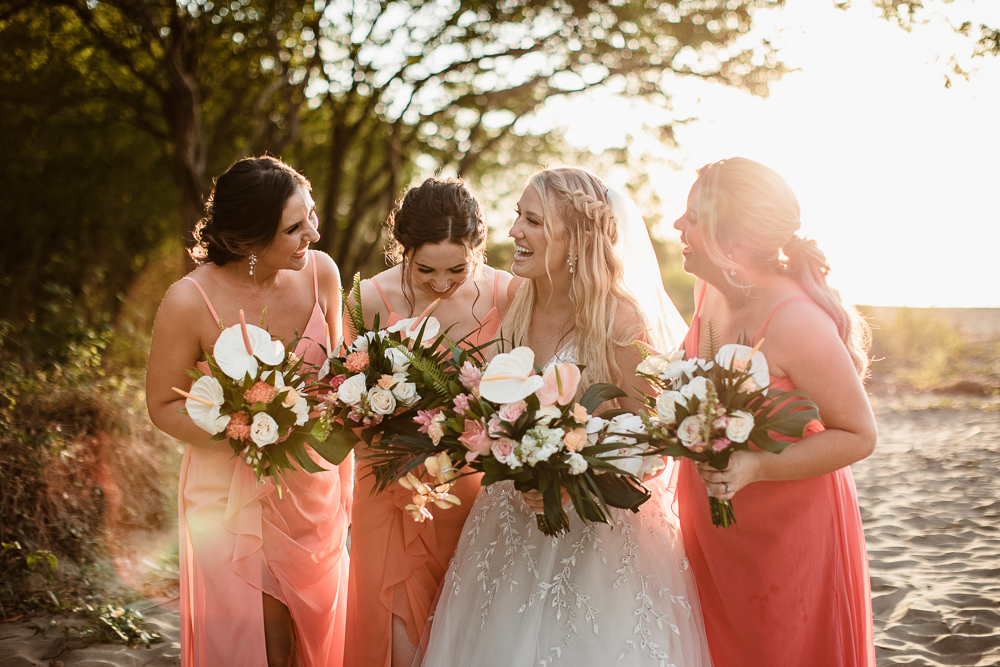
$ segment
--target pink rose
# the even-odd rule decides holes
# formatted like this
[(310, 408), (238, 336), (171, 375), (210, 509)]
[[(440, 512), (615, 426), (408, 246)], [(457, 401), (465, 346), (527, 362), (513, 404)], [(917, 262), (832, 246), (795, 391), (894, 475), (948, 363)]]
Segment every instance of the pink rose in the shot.
[(471, 361), (466, 361), (460, 370), (459, 377), (460, 382), (470, 391), (474, 391), (480, 384), (482, 377), (482, 370), (471, 363)]
[(488, 425), (488, 430), (491, 435), (502, 435), (504, 432), (499, 415), (495, 414), (489, 419)]
[(499, 416), (502, 420), (512, 424), (523, 414), (526, 409), (526, 403), (523, 399), (518, 401), (502, 405), (498, 413)]
[(728, 438), (720, 438), (712, 441), (711, 445), (711, 449), (716, 452), (720, 452), (727, 448), (731, 442)]
[(480, 420), (470, 420), (466, 419), (464, 423), (464, 434), (457, 439), (470, 451), (466, 454), (466, 460), (470, 462), (480, 455), (490, 451), (491, 446), (491, 442), (487, 432), (485, 424)]
[(535, 392), (542, 406), (557, 404), (562, 405), (567, 405), (574, 399), (581, 377), (580, 369), (574, 364), (566, 363), (558, 363), (549, 367), (543, 375), (544, 385)]
[(491, 441), (491, 451), (496, 459), (512, 468), (518, 467), (520, 463), (515, 453), (516, 443), (508, 437), (502, 437), (498, 439)]
[(344, 374), (341, 374), (336, 376), (332, 379), (330, 383), (333, 390), (337, 389), (345, 382), (347, 378)]

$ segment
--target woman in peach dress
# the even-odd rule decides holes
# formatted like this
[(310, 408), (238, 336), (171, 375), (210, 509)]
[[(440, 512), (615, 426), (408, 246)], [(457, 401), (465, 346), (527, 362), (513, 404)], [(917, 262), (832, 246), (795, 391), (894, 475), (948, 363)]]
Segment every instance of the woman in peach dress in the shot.
[(179, 411), (185, 404), (170, 388), (191, 385), (185, 371), (193, 367), (211, 351), (221, 328), (238, 323), (241, 308), (250, 322), (261, 321), (273, 336), (285, 341), (304, 336), (294, 351), (308, 363), (321, 363), (325, 355), (316, 342), (324, 340), (326, 327), (339, 336), (341, 311), (339, 271), (328, 255), (307, 249), (319, 237), (308, 180), (273, 157), (240, 160), (218, 179), (197, 234), (199, 243), (192, 255), (202, 264), (168, 290), (155, 321), (147, 377), (147, 403), (153, 424), (187, 444), (181, 467), (179, 497), (181, 604), (181, 664), (187, 667), (302, 665), (306, 667), (341, 667), (346, 617), (348, 560), (345, 545), (350, 516), (350, 463), (324, 473), (291, 472), (281, 495), (272, 481), (257, 482), (250, 468), (238, 461), (226, 441), (215, 441)]
[[(410, 666), (437, 592), (461, 534), (462, 527), (480, 489), (479, 475), (463, 477), (451, 490), (463, 504), (435, 514), (434, 520), (416, 523), (403, 508), (412, 501), (410, 493), (397, 484), (373, 496), (374, 485), (363, 447), (358, 448), (351, 537), (351, 561), (345, 665), (352, 667)], [(362, 304), (369, 326), (378, 312), (381, 328), (419, 314), (436, 299), (442, 299), (433, 314), (454, 341), (466, 336), (466, 346), (481, 346), (496, 337), (500, 319), (519, 283), (508, 273), (490, 268), (483, 263), (487, 231), (480, 202), (463, 181), (454, 179), (430, 179), (410, 190), (388, 220), (392, 244), (387, 255), (398, 263), (374, 278), (361, 282)]]
[[(736, 452), (724, 472), (683, 460), (677, 490), (683, 537), (697, 581), (714, 667), (797, 665), (816, 667), (875, 667), (868, 564), (855, 487), (849, 465), (871, 454), (876, 442), (876, 424), (861, 380), (867, 369), (868, 328), (826, 283), (827, 261), (815, 242), (799, 238), (800, 212), (796, 198), (785, 181), (768, 167), (739, 157), (702, 167), (688, 199), (687, 210), (674, 224), (682, 233), (684, 269), (699, 278), (695, 288), (697, 308), (685, 345), (688, 356), (708, 354), (707, 322), (713, 325), (717, 344), (764, 341), (761, 350), (767, 358), (773, 389), (803, 389), (817, 405), (825, 427), (814, 423), (805, 437), (779, 455), (765, 452)], [(709, 511), (708, 495), (732, 500), (738, 523), (726, 529), (713, 526)]]

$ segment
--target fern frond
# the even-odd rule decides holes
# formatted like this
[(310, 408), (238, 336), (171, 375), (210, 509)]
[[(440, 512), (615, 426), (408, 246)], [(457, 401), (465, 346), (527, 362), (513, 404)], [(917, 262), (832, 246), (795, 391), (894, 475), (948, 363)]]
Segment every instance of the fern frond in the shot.
[(706, 333), (708, 338), (709, 348), (709, 359), (713, 359), (716, 355), (720, 347), (720, 339), (713, 320), (709, 319), (706, 325)]
[(449, 379), (447, 375), (436, 362), (420, 355), (415, 355), (403, 344), (392, 344), (407, 353), (410, 360), (410, 365), (421, 372), (430, 382), (431, 387), (438, 393), (443, 396), (449, 396), (448, 386), (449, 384)]
[(351, 293), (351, 298), (345, 298), (342, 287), (341, 292), (342, 301), (349, 318), (346, 324), (355, 338), (359, 337), (365, 329), (365, 325), (361, 297), (360, 284), (361, 280), (360, 275), (360, 271), (354, 275)]

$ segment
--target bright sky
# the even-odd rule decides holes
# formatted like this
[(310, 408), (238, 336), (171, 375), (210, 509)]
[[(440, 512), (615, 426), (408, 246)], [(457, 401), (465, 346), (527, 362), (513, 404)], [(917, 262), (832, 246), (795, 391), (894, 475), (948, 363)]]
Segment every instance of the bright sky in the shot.
[[(970, 39), (955, 35), (941, 17), (908, 33), (893, 24), (873, 17), (868, 0), (856, 0), (848, 11), (833, 9), (833, 0), (788, 0), (784, 8), (757, 14), (751, 37), (772, 39), (786, 64), (799, 69), (773, 84), (767, 100), (702, 82), (680, 81), (672, 88), (675, 117), (699, 119), (677, 129), (678, 149), (666, 150), (641, 137), (650, 114), (608, 92), (549, 105), (550, 121), (566, 127), (570, 142), (596, 150), (624, 144), (627, 132), (648, 151), (659, 152), (681, 170), (665, 164), (654, 176), (668, 222), (680, 215), (697, 166), (739, 154), (772, 166), (790, 182), (803, 208), (803, 234), (817, 240), (833, 265), (830, 281), (853, 303), (921, 307), (1000, 307), (1000, 57), (960, 60), (979, 69), (967, 81), (950, 70), (950, 55), (971, 53)], [(941, 5), (939, 0), (929, 0), (927, 7), (941, 7), (954, 17), (1000, 26), (1000, 2), (985, 0)], [(950, 73), (952, 88), (943, 86)]]

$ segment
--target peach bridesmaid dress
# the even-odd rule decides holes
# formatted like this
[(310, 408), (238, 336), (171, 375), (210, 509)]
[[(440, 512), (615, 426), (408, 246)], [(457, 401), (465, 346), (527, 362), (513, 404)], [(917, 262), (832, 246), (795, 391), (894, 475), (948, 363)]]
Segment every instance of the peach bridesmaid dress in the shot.
[[(345, 545), (351, 510), (351, 468), (349, 464), (324, 473), (291, 472), (280, 497), (272, 480), (257, 483), (251, 470), (230, 454), (187, 445), (182, 462), (179, 487), (181, 610), (181, 662), (184, 667), (267, 666), (261, 593), (267, 593), (287, 606), (295, 625), (297, 664), (306, 667), (340, 667), (343, 663), (347, 600), (348, 557)], [(315, 261), (311, 262), (317, 300), (295, 352), (307, 362), (322, 363), (325, 355), (315, 342), (325, 340), (325, 316), (319, 304)], [(200, 290), (216, 322), (220, 319), (206, 294), (194, 278), (186, 277)], [(312, 453), (318, 464), (327, 463)], [(198, 364), (207, 373), (207, 364)]]
[[(415, 645), (419, 644), (438, 590), (461, 536), (462, 528), (481, 487), (479, 474), (462, 477), (450, 491), (461, 499), (461, 505), (445, 510), (434, 510), (434, 519), (418, 524), (403, 508), (412, 501), (410, 492), (396, 483), (383, 492), (373, 495), (374, 479), (362, 461), (357, 464), (354, 492), (347, 636), (345, 658), (345, 667), (388, 667), (391, 663), (392, 615), (404, 620), (409, 639)], [(497, 305), (499, 277), (498, 271), (494, 283), (493, 308), (482, 321), (482, 325), (467, 340), (476, 347), (493, 339), (499, 327), (499, 314)], [(402, 319), (392, 308), (380, 286), (372, 279), (391, 315), (382, 326), (390, 326)]]
[[(875, 667), (869, 569), (854, 480), (849, 466), (819, 477), (792, 481), (756, 482), (739, 491), (732, 500), (738, 523), (725, 529), (712, 525), (706, 488), (690, 459), (682, 460), (677, 492), (683, 538), (698, 587), (714, 667), (800, 665), (814, 667)], [(684, 346), (689, 355), (697, 354), (700, 332), (699, 312), (705, 295), (703, 290)], [(795, 389), (789, 379), (771, 377), (771, 387), (782, 390)], [(754, 338), (759, 337), (782, 302), (772, 311)], [(823, 429), (817, 421), (806, 430), (809, 436)]]

